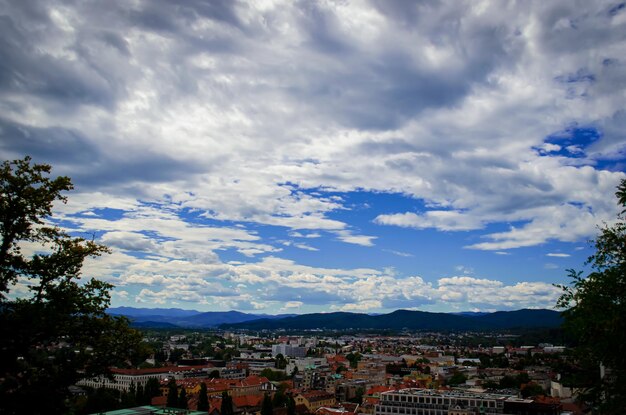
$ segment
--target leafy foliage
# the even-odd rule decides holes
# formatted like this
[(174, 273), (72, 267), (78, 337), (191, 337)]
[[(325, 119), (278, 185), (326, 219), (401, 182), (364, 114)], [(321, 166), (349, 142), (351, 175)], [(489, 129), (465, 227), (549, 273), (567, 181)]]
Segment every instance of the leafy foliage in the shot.
[(201, 387), (198, 398), (197, 410), (200, 411), (208, 411), (209, 408), (208, 395), (206, 383), (202, 382), (204, 383), (201, 383)]
[(166, 406), (169, 408), (177, 408), (178, 406), (179, 400), (178, 389), (175, 378), (171, 378), (169, 381), (168, 386), (168, 393), (167, 397)]
[(231, 396), (225, 391), (222, 394), (222, 398), (220, 410), (220, 414), (223, 415), (233, 415), (234, 413), (233, 401)]
[(68, 177), (48, 178), (51, 166), (32, 163), (28, 157), (20, 160), (0, 164), (0, 231), (2, 238), (0, 245), (0, 399), (5, 413), (23, 413), (24, 402), (28, 402), (28, 413), (59, 413), (65, 411), (69, 394), (68, 387), (84, 377), (92, 377), (106, 372), (110, 366), (141, 357), (140, 347), (141, 335), (129, 328), (127, 319), (108, 316), (105, 312), (110, 302), (109, 291), (112, 285), (95, 279), (80, 283), (82, 267), (85, 259), (107, 253), (107, 248), (93, 241), (72, 237), (49, 223), (54, 201), (66, 202), (61, 192), (73, 189)]
[[(585, 277), (582, 272), (568, 270), (573, 282), (567, 286), (561, 286), (563, 292), (556, 305), (564, 309), (565, 327), (577, 341), (576, 356), (580, 368), (584, 370), (585, 375), (576, 386), (585, 388), (582, 398), (593, 406), (596, 412), (609, 414), (620, 413), (626, 406), (626, 226), (625, 218), (626, 208), (626, 179), (619, 186), (616, 194), (619, 204), (624, 208), (613, 225), (603, 225), (595, 242), (596, 252), (586, 261), (593, 271)], [(603, 378), (601, 367), (606, 369)]]
[(260, 414), (263, 415), (272, 415), (273, 413), (273, 406), (271, 397), (267, 394), (265, 394), (262, 403)]

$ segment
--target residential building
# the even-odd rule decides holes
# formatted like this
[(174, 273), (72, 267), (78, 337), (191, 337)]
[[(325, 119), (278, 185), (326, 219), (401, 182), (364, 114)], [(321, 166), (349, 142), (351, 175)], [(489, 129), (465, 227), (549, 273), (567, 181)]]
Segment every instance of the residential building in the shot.
[(454, 390), (444, 390), (416, 389), (412, 388), (380, 393), (380, 400), (375, 410), (375, 415), (449, 415), (449, 410), (458, 414), (472, 413), (489, 414), (504, 414), (504, 404), (508, 396), (466, 392)]

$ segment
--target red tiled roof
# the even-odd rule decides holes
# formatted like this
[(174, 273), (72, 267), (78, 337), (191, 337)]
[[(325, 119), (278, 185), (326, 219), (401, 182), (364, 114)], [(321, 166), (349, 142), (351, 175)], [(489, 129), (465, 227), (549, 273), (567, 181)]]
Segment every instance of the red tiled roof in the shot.
[(370, 395), (381, 394), (379, 393), (390, 391), (395, 389), (395, 388), (387, 386), (381, 385), (371, 387), (368, 391), (367, 389), (366, 395)]
[(262, 402), (263, 396), (255, 395), (245, 395), (241, 396), (233, 397), (233, 402), (235, 406), (239, 408), (246, 407), (260, 407)]

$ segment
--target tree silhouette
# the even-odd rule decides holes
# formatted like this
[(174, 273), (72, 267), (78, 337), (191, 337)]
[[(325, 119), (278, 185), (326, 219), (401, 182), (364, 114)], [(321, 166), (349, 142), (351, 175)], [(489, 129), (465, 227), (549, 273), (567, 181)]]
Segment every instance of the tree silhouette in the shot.
[(602, 227), (595, 241), (595, 253), (586, 261), (593, 271), (585, 277), (580, 271), (568, 270), (573, 282), (567, 286), (560, 286), (564, 291), (556, 305), (565, 309), (563, 316), (565, 320), (564, 326), (578, 342), (575, 352), (577, 364), (584, 372), (578, 380), (583, 384), (575, 385), (583, 387), (582, 399), (592, 405), (594, 413), (609, 414), (621, 414), (626, 406), (626, 220), (626, 178), (620, 184), (616, 193), (618, 204), (623, 208), (614, 225)]
[(0, 310), (0, 390), (3, 414), (23, 413), (24, 402), (28, 402), (28, 412), (32, 414), (68, 412), (68, 387), (84, 377), (94, 377), (108, 372), (109, 367), (139, 356), (141, 337), (138, 332), (129, 328), (127, 319), (109, 316), (105, 313), (110, 301), (109, 291), (113, 285), (94, 279), (81, 282), (81, 271), (85, 259), (98, 256), (108, 252), (107, 248), (92, 241), (71, 236), (53, 224), (52, 211), (54, 202), (66, 202), (66, 197), (61, 193), (73, 189), (69, 177), (49, 178), (51, 166), (43, 164), (33, 164), (30, 156), (20, 160), (2, 162), (0, 166)]
[(202, 382), (204, 383), (201, 383), (201, 389), (200, 389), (197, 407), (198, 412), (199, 411), (208, 411), (209, 407), (207, 389), (206, 383)]

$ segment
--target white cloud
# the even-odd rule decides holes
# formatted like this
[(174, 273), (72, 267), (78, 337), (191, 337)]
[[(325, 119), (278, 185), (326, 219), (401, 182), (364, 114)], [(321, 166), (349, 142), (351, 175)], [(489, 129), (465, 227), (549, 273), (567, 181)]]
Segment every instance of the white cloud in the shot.
[[(51, 1), (6, 5), (2, 37), (10, 47), (0, 50), (8, 65), (2, 71), (1, 155), (7, 159), (30, 154), (53, 165), (56, 173), (70, 175), (77, 185), (67, 204), (54, 207), (66, 228), (78, 232), (95, 232), (116, 251), (99, 261), (90, 261), (90, 272), (114, 283), (138, 286), (153, 278), (155, 286), (177, 278), (216, 279), (225, 293), (232, 289), (223, 282), (234, 280), (257, 285), (267, 280), (281, 287), (310, 290), (328, 296), (311, 300), (344, 305), (437, 301), (441, 287), (370, 269), (326, 269), (277, 258), (282, 249), (253, 229), (259, 225), (283, 228), (294, 238), (320, 238), (313, 246), (295, 242), (291, 245), (314, 252), (329, 235), (358, 249), (382, 240), (373, 228), (360, 229), (346, 211), (373, 207), (377, 198), (351, 205), (341, 192), (400, 195), (415, 200), (415, 207), (377, 207), (366, 221), (411, 229), (482, 233), (482, 239), (467, 241), (467, 248), (504, 255), (508, 249), (538, 246), (552, 241), (579, 242), (596, 234), (596, 224), (613, 220), (618, 210), (610, 196), (624, 175), (625, 125), (624, 99), (626, 50), (624, 12), (609, 14), (610, 2), (569, 3), (565, 1), (509, 4), (467, 1), (346, 3), (226, 2), (210, 8), (150, 2), (63, 5)], [(256, 291), (218, 296), (219, 305), (267, 306), (270, 300), (255, 302)], [(603, 137), (587, 147), (566, 141), (575, 127), (596, 127)], [(174, 295), (155, 290), (142, 292), (139, 300), (174, 301)], [(223, 264), (218, 254), (227, 250), (247, 256), (246, 262)], [(457, 301), (462, 292), (446, 290), (441, 296)], [(337, 294), (330, 288), (332, 279), (343, 281)], [(184, 291), (170, 291), (186, 298), (196, 298)], [(279, 272), (296, 277), (292, 283)], [(401, 287), (408, 282), (415, 294)], [(313, 286), (304, 276), (323, 284)], [(359, 302), (346, 299), (354, 292)]]
[(282, 310), (290, 310), (297, 309), (301, 308), (304, 304), (303, 302), (299, 301), (287, 301), (281, 309)]
[(374, 245), (373, 240), (377, 238), (376, 236), (355, 235), (348, 231), (338, 231), (337, 234), (338, 239), (346, 243), (354, 244), (368, 247)]
[(549, 253), (545, 255), (549, 257), (557, 257), (564, 258), (572, 256), (570, 254), (562, 253)]

